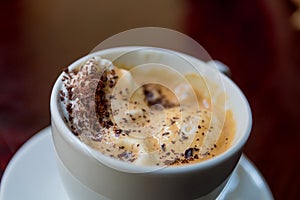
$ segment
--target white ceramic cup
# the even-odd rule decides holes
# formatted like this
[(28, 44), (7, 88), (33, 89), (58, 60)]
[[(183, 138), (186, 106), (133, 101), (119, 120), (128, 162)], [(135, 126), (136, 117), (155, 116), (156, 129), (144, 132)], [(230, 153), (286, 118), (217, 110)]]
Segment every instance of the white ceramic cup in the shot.
[[(143, 166), (137, 166), (110, 158), (103, 156), (109, 164), (104, 164), (92, 156), (86, 145), (81, 142), (70, 130), (63, 119), (63, 115), (59, 103), (59, 92), (62, 86), (62, 75), (59, 76), (53, 88), (50, 105), (51, 111), (51, 124), (54, 144), (57, 154), (57, 163), (64, 186), (71, 200), (122, 199), (215, 199), (223, 188), (238, 162), (242, 152), (242, 149), (248, 138), (251, 130), (252, 122), (250, 107), (245, 97), (238, 87), (227, 77), (219, 73), (218, 78), (220, 76), (227, 96), (226, 103), (227, 108), (232, 110), (236, 124), (236, 132), (230, 148), (225, 152), (206, 161), (182, 166), (165, 167), (158, 170), (145, 170)], [(160, 63), (161, 61), (170, 63), (170, 66), (182, 66), (181, 63), (176, 62), (171, 58), (169, 54), (164, 54), (161, 50), (149, 49), (144, 51), (140, 51), (133, 57), (129, 56), (122, 60), (128, 66), (133, 66), (138, 63), (150, 60)], [(83, 63), (89, 58), (93, 56), (100, 56), (112, 60), (125, 53), (141, 47), (118, 47), (99, 51), (86, 56), (78, 60), (69, 66), (69, 69), (73, 69)], [(204, 76), (213, 80), (218, 72), (209, 64), (187, 55), (179, 53), (178, 54), (198, 68)]]

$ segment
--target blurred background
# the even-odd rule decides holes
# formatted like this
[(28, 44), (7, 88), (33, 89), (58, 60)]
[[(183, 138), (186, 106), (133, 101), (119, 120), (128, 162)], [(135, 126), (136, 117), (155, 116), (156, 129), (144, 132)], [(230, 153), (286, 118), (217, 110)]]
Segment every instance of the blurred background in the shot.
[(51, 89), (57, 77), (63, 69), (75, 60), (88, 53), (99, 43), (109, 37), (119, 32), (138, 27), (152, 26), (170, 28), (189, 35), (203, 45), (213, 58), (222, 61), (231, 68), (233, 75), (232, 79), (240, 86), (249, 100), (253, 114), (253, 127), (252, 134), (245, 148), (245, 153), (259, 169), (267, 181), (276, 199), (297, 199), (300, 186), (300, 158), (299, 154), (300, 138), (299, 124), (300, 116), (300, 0), (154, 0), (150, 1), (142, 0), (115, 1), (99, 0), (72, 1), (68, 0), (0, 0), (0, 7), (0, 161), (1, 177), (7, 164), (12, 156), (25, 141), (40, 130), (50, 124), (49, 101)]

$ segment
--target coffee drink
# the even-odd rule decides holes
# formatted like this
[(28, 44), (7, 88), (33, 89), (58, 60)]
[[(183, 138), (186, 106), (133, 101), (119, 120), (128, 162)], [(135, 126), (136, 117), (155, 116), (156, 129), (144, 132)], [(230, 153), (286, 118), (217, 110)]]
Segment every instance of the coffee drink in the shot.
[[(121, 63), (113, 63), (106, 59), (95, 56), (87, 60), (75, 69), (66, 69), (62, 80), (63, 86), (60, 92), (61, 108), (64, 114), (66, 123), (72, 131), (82, 142), (103, 154), (113, 158), (139, 165), (173, 166), (197, 163), (219, 155), (226, 151), (230, 146), (235, 134), (235, 123), (231, 109), (227, 110), (223, 107), (213, 106), (212, 100), (209, 93), (205, 88), (206, 83), (199, 74), (181, 74), (165, 66), (154, 64), (129, 68)], [(213, 117), (213, 112), (217, 113), (217, 117)], [(219, 109), (222, 111), (214, 111)]]

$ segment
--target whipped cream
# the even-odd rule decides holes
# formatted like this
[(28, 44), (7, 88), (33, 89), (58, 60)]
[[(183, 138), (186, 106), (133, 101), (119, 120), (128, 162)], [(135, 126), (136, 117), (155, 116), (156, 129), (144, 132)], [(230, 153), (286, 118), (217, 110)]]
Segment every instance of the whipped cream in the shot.
[[(93, 57), (73, 71), (66, 70), (62, 80), (63, 84), (60, 95), (62, 108), (66, 122), (74, 134), (83, 142), (107, 156), (140, 165), (176, 165), (197, 162), (215, 156), (220, 145), (215, 138), (206, 144), (208, 134), (212, 135), (220, 129), (210, 124), (218, 125), (218, 122), (210, 123), (212, 114), (209, 102), (201, 98), (190, 82), (183, 79), (175, 84), (162, 84), (156, 81), (144, 83), (144, 78), (160, 72), (154, 70), (149, 74), (146, 69), (137, 72), (131, 71), (114, 66), (111, 61), (97, 57)], [(167, 80), (181, 80), (175, 77), (174, 73), (164, 72)], [(221, 149), (226, 149), (229, 145), (228, 139), (229, 133), (223, 136), (224, 144)]]

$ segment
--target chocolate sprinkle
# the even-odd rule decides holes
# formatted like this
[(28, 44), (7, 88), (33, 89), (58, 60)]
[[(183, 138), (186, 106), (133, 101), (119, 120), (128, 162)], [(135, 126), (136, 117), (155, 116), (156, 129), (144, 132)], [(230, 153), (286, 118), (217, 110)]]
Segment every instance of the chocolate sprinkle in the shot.
[(192, 157), (193, 155), (193, 148), (189, 148), (185, 151), (184, 155), (186, 159), (188, 159)]
[(164, 144), (162, 144), (161, 147), (163, 151), (166, 151), (166, 145)]

